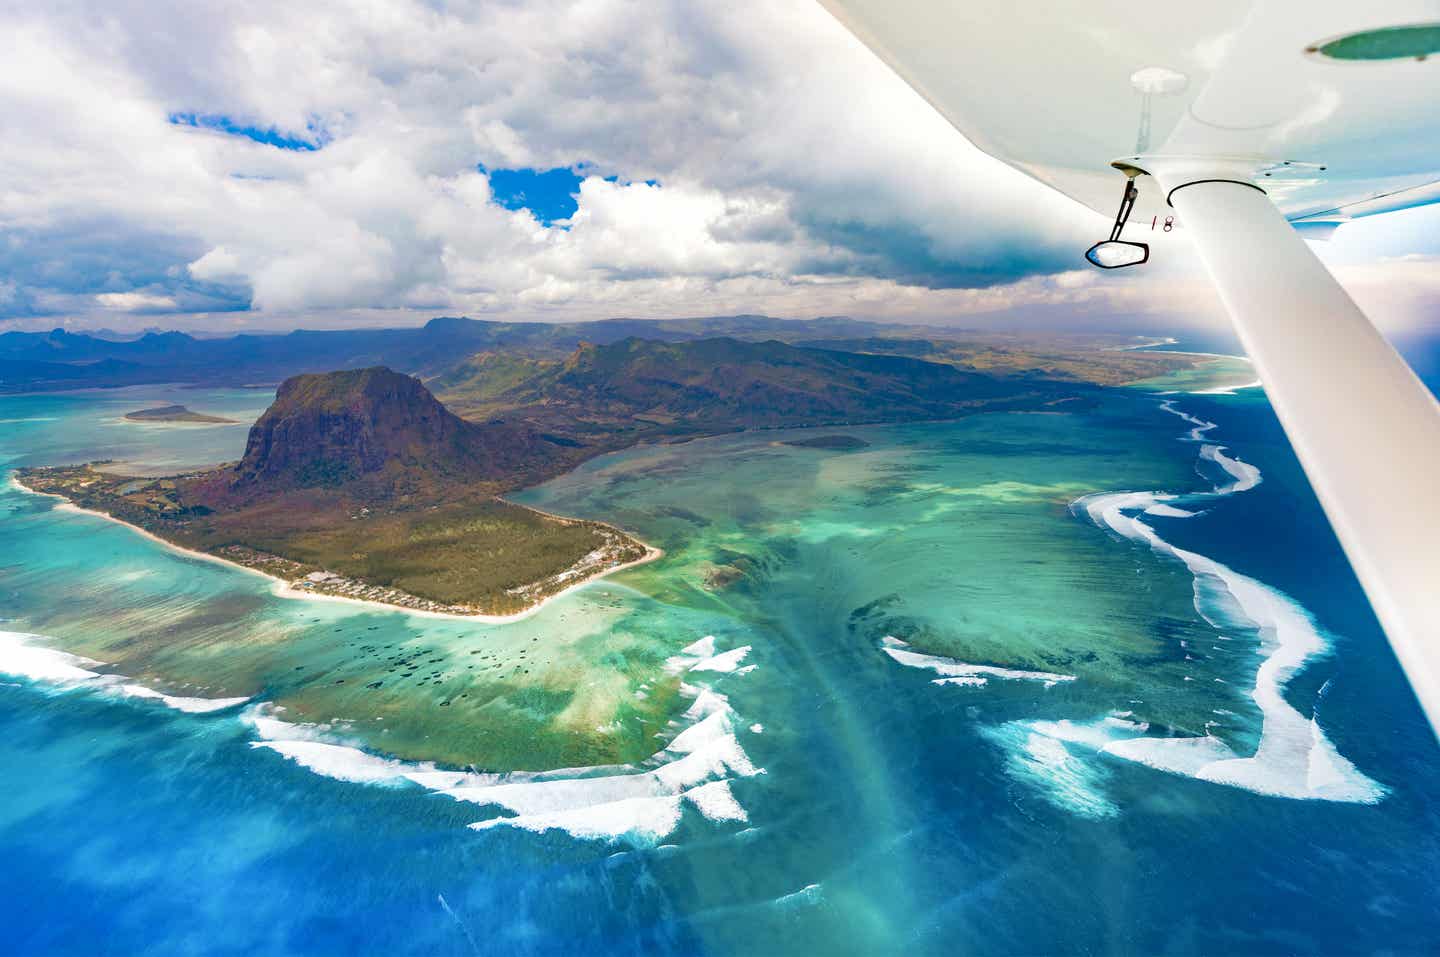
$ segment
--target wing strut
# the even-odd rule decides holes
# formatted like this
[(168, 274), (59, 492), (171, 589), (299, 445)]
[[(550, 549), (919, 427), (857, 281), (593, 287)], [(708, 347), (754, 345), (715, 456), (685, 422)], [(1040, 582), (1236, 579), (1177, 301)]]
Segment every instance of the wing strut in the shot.
[(1261, 189), (1225, 170), (1189, 169), (1152, 169), (1197, 247), (1298, 456), (1434, 729), (1440, 734), (1440, 404), (1350, 298)]

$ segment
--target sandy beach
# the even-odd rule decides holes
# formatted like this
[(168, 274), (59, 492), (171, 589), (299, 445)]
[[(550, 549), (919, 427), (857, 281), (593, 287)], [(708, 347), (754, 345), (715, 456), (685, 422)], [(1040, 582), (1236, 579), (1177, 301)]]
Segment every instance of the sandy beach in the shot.
[[(664, 551), (641, 541), (647, 553), (639, 559), (596, 572), (518, 612), (506, 615), (472, 614), (432, 611), (383, 602), (320, 593), (294, 587), (293, 583), (260, 570), (225, 558), (182, 546), (166, 540), (140, 527), (105, 513), (75, 505), (62, 495), (37, 491), (27, 487), (13, 473), (9, 480), (15, 488), (28, 494), (59, 499), (58, 510), (100, 518), (122, 526), (166, 548), (189, 557), (222, 565), (264, 578), (270, 582), (272, 595), (287, 599), (348, 604), (425, 618), (499, 624), (517, 622), (535, 615), (549, 603), (615, 573), (655, 561), (664, 555)], [(567, 522), (586, 521), (572, 517), (556, 515), (526, 506), (516, 505), (550, 518)], [(608, 523), (596, 522), (632, 538), (636, 538)]]

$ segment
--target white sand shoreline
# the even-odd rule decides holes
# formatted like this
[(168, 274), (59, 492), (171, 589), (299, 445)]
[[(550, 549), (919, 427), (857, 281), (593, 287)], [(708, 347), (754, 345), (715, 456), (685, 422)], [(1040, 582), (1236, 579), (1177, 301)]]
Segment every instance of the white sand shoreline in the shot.
[[(1198, 390), (1170, 390), (1174, 393), (1198, 395), (1232, 395), (1241, 390), (1263, 387), (1263, 383), (1259, 378), (1242, 382), (1221, 384)], [(1196, 357), (1212, 360), (1232, 359), (1245, 364), (1253, 370), (1254, 366), (1253, 360), (1246, 356), (1229, 354), (1167, 350), (1140, 349), (1135, 351), (1145, 352), (1152, 355)], [(1136, 386), (1142, 383), (1164, 378), (1165, 375), (1148, 377), (1121, 384), (1122, 387)]]
[[(615, 573), (655, 561), (665, 553), (608, 523), (595, 522), (635, 540), (645, 547), (647, 553), (639, 559), (596, 572), (518, 612), (507, 615), (469, 614), (433, 611), (382, 602), (339, 595), (331, 595), (293, 587), (291, 582), (258, 569), (218, 556), (185, 547), (166, 540), (140, 527), (109, 514), (75, 505), (63, 495), (38, 491), (27, 487), (12, 471), (9, 482), (17, 489), (28, 494), (59, 499), (56, 510), (92, 516), (116, 523), (166, 548), (190, 557), (237, 569), (266, 579), (272, 584), (271, 593), (285, 599), (343, 603), (425, 618), (474, 622), (486, 624), (505, 624), (521, 621), (536, 614), (551, 602)], [(506, 501), (506, 503), (555, 519), (570, 522), (591, 521), (573, 517), (561, 516)]]
[(1169, 356), (1173, 355), (1180, 356), (1194, 356), (1219, 359), (1232, 359), (1253, 365), (1253, 361), (1248, 356), (1229, 354), (1175, 350), (1161, 350), (1149, 348), (1142, 350), (1135, 350), (1150, 352), (1151, 354)]

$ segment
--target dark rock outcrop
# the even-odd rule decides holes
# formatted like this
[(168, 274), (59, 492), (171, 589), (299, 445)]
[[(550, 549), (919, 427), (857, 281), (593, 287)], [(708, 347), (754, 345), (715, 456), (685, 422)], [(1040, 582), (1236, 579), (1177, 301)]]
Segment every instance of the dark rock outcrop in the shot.
[(499, 422), (476, 423), (463, 420), (446, 409), (418, 380), (380, 366), (366, 369), (295, 376), (283, 382), (272, 405), (252, 427), (243, 459), (236, 468), (236, 489), (334, 487), (362, 481), (376, 488), (403, 479), (406, 484), (495, 481), (521, 472), (547, 444), (528, 429)]

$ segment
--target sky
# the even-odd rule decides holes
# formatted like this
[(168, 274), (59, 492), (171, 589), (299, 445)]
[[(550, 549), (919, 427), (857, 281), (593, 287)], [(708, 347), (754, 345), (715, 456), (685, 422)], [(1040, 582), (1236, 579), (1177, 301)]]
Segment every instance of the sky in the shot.
[[(789, 317), (828, 315), (945, 323), (1110, 328), (1221, 323), (1220, 306), (1183, 239), (1165, 262), (1107, 275), (1082, 264), (1080, 253), (1109, 229), (1104, 219), (978, 151), (811, 0), (579, 0), (273, 2), (0, 1), (0, 329), (160, 327), (212, 331), (416, 324), (438, 314), (550, 321), (759, 313)], [(1345, 226), (1320, 252), (1363, 306), (1392, 329), (1440, 317), (1440, 214), (1430, 208)]]

